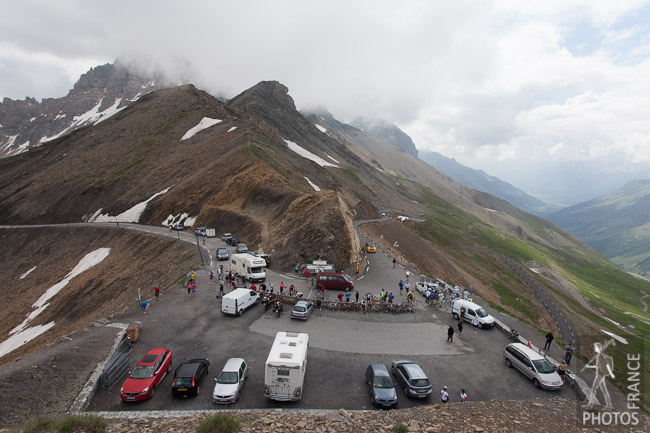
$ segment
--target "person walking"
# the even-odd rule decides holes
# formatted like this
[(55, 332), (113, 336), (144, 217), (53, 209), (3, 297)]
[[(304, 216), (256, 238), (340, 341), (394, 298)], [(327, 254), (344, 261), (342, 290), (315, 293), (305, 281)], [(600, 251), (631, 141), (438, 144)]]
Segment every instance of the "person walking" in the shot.
[(468, 397), (466, 391), (463, 389), (461, 389), (460, 392), (460, 401), (462, 402), (466, 402), (468, 401)]
[(396, 264), (396, 260), (393, 256), (392, 262), (393, 264), (393, 268), (395, 268)]
[(474, 333), (477, 334), (477, 329), (479, 325), (478, 319), (475, 317), (474, 319), (473, 317), (472, 324), (474, 329)]
[(194, 283), (195, 281), (195, 274), (193, 270), (191, 272), (191, 282)]
[(403, 293), (404, 284), (402, 280), (400, 280), (398, 284), (400, 292), (400, 295), (404, 294)]
[(214, 284), (214, 273), (212, 269), (210, 269), (209, 274), (209, 284)]
[(453, 336), (455, 332), (454, 329), (452, 325), (449, 325), (447, 332), (447, 342), (453, 342)]
[(443, 403), (447, 403), (449, 399), (448, 388), (447, 386), (443, 386), (442, 390), (440, 391), (441, 401)]
[(192, 285), (191, 281), (188, 281), (187, 288), (187, 292), (189, 297), (191, 294)]
[(554, 338), (553, 334), (550, 331), (546, 334), (545, 339), (546, 337), (546, 342), (544, 346), (544, 350), (549, 350), (550, 352), (551, 344)]
[(574, 343), (573, 341), (572, 343), (565, 346), (565, 360), (567, 365), (570, 365), (570, 361), (571, 361), (574, 350), (575, 350), (573, 345)]
[(217, 296), (217, 298), (223, 298), (224, 292), (224, 286), (220, 281), (219, 286), (220, 284), (219, 293)]
[(197, 286), (194, 282), (191, 286), (191, 297), (195, 297), (196, 295)]
[(409, 270), (406, 270), (405, 273), (406, 278), (407, 282), (408, 282), (410, 274)]
[(154, 288), (154, 292), (155, 300), (158, 301), (159, 301), (160, 293), (160, 289), (158, 285), (156, 284)]
[(463, 319), (459, 320), (457, 327), (458, 329), (458, 336), (460, 337), (462, 333), (463, 325)]
[(316, 312), (317, 316), (322, 316), (322, 301), (320, 297), (316, 300)]
[(359, 301), (359, 297), (360, 295), (358, 289), (355, 293), (355, 299), (358, 304)]

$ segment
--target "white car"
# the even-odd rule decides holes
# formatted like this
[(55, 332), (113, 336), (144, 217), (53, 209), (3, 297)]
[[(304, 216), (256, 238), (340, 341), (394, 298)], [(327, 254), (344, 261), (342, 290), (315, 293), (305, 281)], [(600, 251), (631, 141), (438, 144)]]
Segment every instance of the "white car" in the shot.
[(427, 288), (431, 290), (435, 290), (439, 287), (437, 283), (429, 282), (417, 282), (416, 285), (416, 289), (421, 295), (425, 296), (425, 295)]
[(238, 399), (247, 376), (248, 368), (247, 363), (241, 358), (231, 358), (226, 363), (218, 378), (215, 379), (216, 382), (212, 398), (213, 402), (220, 404), (235, 403)]

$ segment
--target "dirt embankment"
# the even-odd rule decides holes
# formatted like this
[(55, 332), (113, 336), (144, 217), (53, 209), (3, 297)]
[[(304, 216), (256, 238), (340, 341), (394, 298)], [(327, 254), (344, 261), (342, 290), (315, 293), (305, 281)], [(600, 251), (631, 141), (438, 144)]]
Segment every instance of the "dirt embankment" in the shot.
[(8, 336), (10, 331), (21, 323), (34, 309), (33, 304), (50, 288), (64, 280), (85, 255), (99, 248), (110, 248), (110, 253), (103, 261), (73, 278), (49, 301), (49, 305), (27, 325), (30, 326), (46, 324), (53, 321), (55, 325), (47, 332), (0, 358), (0, 365), (32, 352), (59, 337), (85, 328), (89, 323), (136, 305), (138, 288), (142, 288), (144, 294), (151, 297), (155, 283), (165, 290), (175, 284), (196, 261), (195, 251), (175, 241), (113, 228), (78, 227), (74, 228), (53, 228), (9, 229), (0, 231), (3, 255), (0, 270), (0, 289), (5, 313), (0, 318), (0, 335)]

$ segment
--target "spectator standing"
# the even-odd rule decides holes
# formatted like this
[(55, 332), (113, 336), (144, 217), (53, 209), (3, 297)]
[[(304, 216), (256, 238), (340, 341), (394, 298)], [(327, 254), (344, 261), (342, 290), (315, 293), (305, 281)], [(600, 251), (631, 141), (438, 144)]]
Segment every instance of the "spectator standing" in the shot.
[(396, 264), (396, 259), (394, 258), (392, 259), (393, 267), (394, 269)]
[(457, 326), (458, 330), (458, 336), (460, 337), (462, 333), (463, 325), (463, 321), (461, 317), (461, 321), (460, 319)]
[(220, 282), (219, 295), (216, 297), (219, 298), (219, 297), (223, 298), (224, 292), (224, 287), (223, 283)]
[(567, 365), (570, 365), (570, 361), (571, 361), (574, 350), (575, 350), (573, 344), (574, 344), (572, 341), (572, 343), (565, 346), (565, 361)]
[(355, 293), (355, 297), (357, 304), (359, 301), (359, 293), (358, 289)]
[(475, 335), (477, 333), (477, 329), (479, 325), (478, 319), (477, 318), (473, 318), (472, 323), (474, 330)]
[(191, 297), (195, 297), (196, 295), (197, 286), (194, 282), (191, 286)]
[(155, 285), (154, 290), (154, 294), (156, 301), (159, 301), (160, 293), (160, 289), (158, 285)]
[(400, 280), (398, 284), (400, 292), (400, 295), (404, 294), (403, 293), (404, 284), (402, 280)]
[(322, 316), (322, 302), (320, 296), (316, 301), (316, 313), (318, 316)]
[(546, 337), (546, 342), (544, 346), (544, 350), (549, 350), (550, 352), (551, 344), (554, 338), (553, 334), (550, 331), (546, 334), (545, 339)]
[(191, 280), (189, 280), (187, 286), (187, 291), (189, 297), (191, 294), (192, 285)]
[(407, 278), (407, 281), (406, 281), (404, 286), (406, 290), (407, 293), (409, 293), (411, 288), (410, 283)]
[(453, 336), (455, 332), (454, 329), (452, 325), (449, 325), (447, 332), (447, 342), (453, 342)]
[(214, 273), (212, 269), (210, 269), (209, 274), (209, 284), (214, 284)]
[(462, 402), (466, 402), (468, 401), (468, 397), (467, 394), (464, 389), (461, 389), (460, 392), (460, 401)]
[(191, 276), (191, 282), (194, 283), (195, 281), (195, 274), (193, 270), (192, 269)]
[(443, 386), (443, 388), (440, 392), (441, 400), (442, 403), (447, 403), (449, 399), (448, 388), (447, 386)]

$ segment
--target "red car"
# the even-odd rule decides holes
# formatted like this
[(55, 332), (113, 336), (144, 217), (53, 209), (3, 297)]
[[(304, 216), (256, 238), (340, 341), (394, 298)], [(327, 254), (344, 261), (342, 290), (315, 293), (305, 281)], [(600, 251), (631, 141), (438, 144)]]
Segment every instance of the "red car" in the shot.
[(172, 370), (172, 351), (162, 348), (154, 348), (149, 351), (140, 361), (136, 366), (124, 383), (120, 391), (120, 396), (123, 401), (141, 401), (149, 398), (153, 398), (156, 388), (164, 378)]

